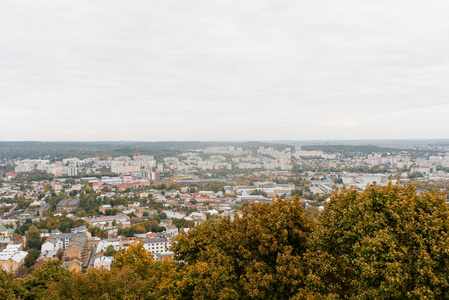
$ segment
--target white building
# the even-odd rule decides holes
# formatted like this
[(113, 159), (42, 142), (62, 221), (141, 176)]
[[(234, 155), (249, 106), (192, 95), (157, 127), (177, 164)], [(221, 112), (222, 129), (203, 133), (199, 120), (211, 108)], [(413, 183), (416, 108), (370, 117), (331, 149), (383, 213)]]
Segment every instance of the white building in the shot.
[(94, 262), (94, 267), (98, 269), (105, 268), (103, 269), (111, 270), (112, 265), (113, 261), (113, 257), (107, 256), (103, 256), (96, 258)]
[(8, 272), (13, 272), (23, 265), (24, 260), (28, 253), (24, 251), (22, 251), (22, 245), (20, 244), (9, 244), (4, 250), (0, 252), (0, 268), (4, 268), (3, 269)]
[(153, 254), (153, 259), (155, 260), (159, 260), (159, 258), (166, 256), (173, 256), (173, 252), (169, 250), (171, 246), (171, 240), (167, 238), (153, 238), (151, 239), (143, 239), (144, 244), (144, 248), (148, 251)]

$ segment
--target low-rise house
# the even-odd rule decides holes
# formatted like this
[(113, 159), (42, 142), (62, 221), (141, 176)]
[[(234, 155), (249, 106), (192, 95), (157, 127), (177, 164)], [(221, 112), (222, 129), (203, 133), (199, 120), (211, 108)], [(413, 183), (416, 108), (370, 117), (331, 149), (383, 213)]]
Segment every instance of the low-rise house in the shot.
[(83, 234), (87, 236), (87, 237), (91, 237), (91, 233), (88, 231), (87, 227), (83, 225), (84, 226), (74, 227), (76, 228), (71, 228), (71, 233), (76, 234)]
[(139, 196), (141, 197), (139, 198), (149, 198), (151, 194), (151, 192), (141, 192)]
[(144, 211), (148, 211), (150, 210), (149, 206), (142, 204), (141, 204), (137, 207), (134, 208), (140, 213), (143, 213)]
[(30, 207), (39, 207), (45, 204), (45, 201), (33, 201), (30, 205)]
[(127, 215), (135, 213), (137, 211), (133, 208), (132, 208), (122, 211), (122, 213)]
[(28, 253), (24, 251), (22, 251), (23, 247), (21, 244), (8, 244), (6, 248), (2, 251), (0, 253), (0, 268), (3, 268), (5, 271), (10, 272), (14, 272), (20, 267), (23, 265), (24, 260)]
[(164, 210), (163, 212), (167, 215), (167, 219), (168, 218), (174, 219), (173, 218), (177, 219), (181, 219), (185, 217), (185, 214), (179, 213), (180, 212), (176, 212), (169, 210)]
[(108, 232), (108, 238), (117, 238), (118, 234), (118, 229), (115, 227), (109, 227), (111, 228), (107, 228)]
[(62, 250), (56, 251), (52, 250), (54, 251), (42, 251), (40, 255), (36, 261), (41, 260), (48, 262), (52, 260), (57, 260), (58, 258), (58, 254), (60, 254), (62, 258)]
[(150, 209), (144, 210), (148, 212), (149, 216), (153, 216), (157, 214), (158, 212), (158, 210), (152, 208), (148, 208)]
[(177, 227), (175, 225), (169, 224), (171, 225), (165, 225), (166, 231), (166, 233), (172, 236), (173, 237), (175, 237), (178, 233), (179, 232)]
[(171, 198), (175, 198), (177, 196), (181, 194), (182, 193), (178, 190), (169, 190), (171, 191), (166, 191), (165, 195), (167, 198), (167, 196)]
[(122, 205), (115, 205), (114, 208), (115, 208), (120, 212), (122, 212), (128, 209), (128, 208)]
[(91, 218), (85, 218), (85, 222), (86, 221), (92, 226), (97, 226), (101, 228), (101, 229), (114, 226), (121, 226), (125, 228), (129, 227), (131, 226), (130, 219), (129, 217), (124, 214), (120, 213), (114, 216), (99, 216)]
[(70, 271), (77, 271), (81, 272), (82, 271), (83, 263), (79, 259), (75, 258), (72, 260), (68, 261), (64, 261), (62, 265), (65, 268)]
[(41, 216), (46, 210), (50, 209), (51, 205), (50, 207), (50, 204), (43, 204), (42, 206), (38, 208), (38, 210)]
[(74, 237), (74, 233), (66, 233), (68, 234), (64, 234), (54, 235), (50, 237), (42, 244), (41, 251), (57, 251), (60, 249), (64, 251)]
[(217, 215), (219, 212), (217, 210), (213, 209), (211, 210), (205, 211), (204, 213), (212, 215)]
[(9, 180), (7, 181), (14, 179), (17, 175), (17, 173), (13, 172), (6, 172), (6, 180)]
[[(87, 234), (83, 233), (72, 233), (56, 235), (47, 238), (46, 242), (42, 245), (41, 249), (42, 253), (46, 252), (51, 253), (59, 251), (63, 251), (63, 258), (66, 260), (70, 260), (77, 259), (83, 262), (87, 257)], [(82, 229), (81, 227), (77, 229)]]
[(14, 230), (7, 228), (6, 226), (1, 223), (0, 224), (0, 237), (5, 237), (9, 236), (13, 234)]
[(56, 209), (57, 212), (69, 212), (73, 211), (80, 206), (80, 199), (64, 199), (59, 202)]
[(205, 213), (197, 212), (193, 212), (188, 216), (193, 220), (194, 220), (198, 222), (204, 221), (208, 218), (207, 217)]
[(3, 251), (11, 242), (11, 237), (0, 237), (0, 251)]
[(99, 207), (99, 211), (103, 214), (106, 214), (106, 210), (108, 209), (112, 209), (111, 205), (103, 205)]
[(11, 225), (16, 226), (16, 223), (20, 221), (18, 219), (14, 219), (12, 218), (10, 219), (2, 219), (2, 223), (6, 225)]
[(215, 196), (215, 192), (213, 191), (200, 191), (194, 196), (203, 197), (211, 197)]
[(56, 191), (61, 191), (63, 187), (62, 182), (58, 181), (55, 181), (53, 184), (53, 189)]
[(97, 257), (94, 262), (94, 267), (98, 269), (105, 268), (103, 269), (111, 270), (113, 259), (112, 257), (108, 256), (100, 256), (102, 257)]
[(103, 187), (102, 182), (100, 179), (99, 181), (92, 184), (92, 187), (94, 191), (97, 191), (102, 189)]

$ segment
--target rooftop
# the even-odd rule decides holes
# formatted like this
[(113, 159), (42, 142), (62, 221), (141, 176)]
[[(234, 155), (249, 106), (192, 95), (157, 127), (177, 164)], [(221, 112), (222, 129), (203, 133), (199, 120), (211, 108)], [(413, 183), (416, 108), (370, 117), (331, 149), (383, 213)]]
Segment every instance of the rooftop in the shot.
[(65, 200), (61, 200), (58, 204), (58, 206), (71, 206), (78, 205), (78, 204), (80, 200), (81, 199), (63, 199)]

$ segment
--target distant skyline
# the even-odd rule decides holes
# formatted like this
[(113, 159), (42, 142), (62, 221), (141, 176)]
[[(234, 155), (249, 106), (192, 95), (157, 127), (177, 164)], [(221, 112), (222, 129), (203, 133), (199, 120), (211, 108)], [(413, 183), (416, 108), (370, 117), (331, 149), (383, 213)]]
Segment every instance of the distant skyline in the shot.
[(0, 2), (0, 141), (162, 141), (317, 140), (404, 139), (449, 139), (449, 123), (446, 119), (449, 114), (449, 17), (449, 2), (445, 1), (243, 1), (71, 1), (7, 1)]

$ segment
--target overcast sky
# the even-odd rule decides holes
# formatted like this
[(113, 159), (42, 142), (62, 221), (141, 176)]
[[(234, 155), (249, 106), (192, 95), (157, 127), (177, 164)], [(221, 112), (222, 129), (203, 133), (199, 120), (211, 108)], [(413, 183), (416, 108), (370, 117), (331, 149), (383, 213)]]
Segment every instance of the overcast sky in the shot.
[(449, 1), (359, 1), (299, 1), (228, 1), (165, 0), (151, 1), (11, 1), (1, 0), (0, 5), (0, 140), (84, 141), (101, 140), (155, 141), (160, 140), (261, 140), (336, 139), (449, 138)]

